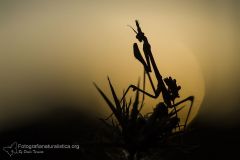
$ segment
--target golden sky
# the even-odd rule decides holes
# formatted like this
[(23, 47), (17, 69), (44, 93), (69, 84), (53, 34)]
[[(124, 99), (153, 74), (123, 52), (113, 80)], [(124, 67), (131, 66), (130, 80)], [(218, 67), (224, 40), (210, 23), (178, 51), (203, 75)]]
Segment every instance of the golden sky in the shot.
[[(239, 25), (239, 3), (232, 1), (176, 1), (112, 1), (108, 0), (98, 1), (0, 1), (0, 8), (0, 119), (0, 125), (4, 127), (13, 122), (40, 116), (50, 110), (48, 103), (55, 103), (55, 99), (60, 102), (65, 100), (80, 104), (82, 110), (93, 110), (97, 113), (102, 112), (103, 108), (107, 110), (106, 106), (98, 107), (105, 104), (92, 84), (94, 80), (105, 92), (110, 93), (107, 83), (107, 74), (116, 87), (120, 96), (123, 88), (127, 88), (128, 84), (137, 82), (138, 77), (142, 75), (142, 66), (134, 59), (132, 51), (132, 44), (137, 41), (133, 32), (127, 25), (135, 26), (134, 19), (139, 20), (143, 30), (148, 37), (157, 63), (163, 76), (173, 76), (182, 87), (181, 98), (191, 95), (196, 95), (195, 115), (203, 99), (199, 115), (209, 122), (220, 120), (224, 123), (232, 123), (237, 119), (239, 98), (238, 98), (240, 86), (238, 82), (239, 76)], [(153, 107), (156, 103), (149, 100), (149, 106)]]

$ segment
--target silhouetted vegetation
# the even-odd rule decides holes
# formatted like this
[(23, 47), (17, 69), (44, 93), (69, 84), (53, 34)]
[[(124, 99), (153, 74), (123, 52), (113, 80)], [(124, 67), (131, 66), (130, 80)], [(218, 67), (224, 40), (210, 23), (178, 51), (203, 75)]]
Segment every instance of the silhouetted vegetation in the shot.
[[(108, 79), (111, 93), (115, 103), (111, 102), (110, 98), (94, 83), (95, 86), (110, 108), (113, 114), (105, 119), (100, 119), (114, 132), (110, 142), (114, 146), (122, 149), (125, 154), (125, 158), (130, 160), (139, 159), (153, 148), (158, 148), (162, 150), (168, 149), (174, 147), (179, 147), (181, 144), (181, 134), (185, 132), (188, 119), (193, 103), (194, 97), (190, 96), (176, 103), (175, 100), (180, 97), (178, 92), (182, 88), (176, 84), (176, 80), (171, 77), (165, 78), (163, 79), (158, 69), (152, 54), (150, 45), (148, 42), (147, 38), (142, 31), (138, 22), (136, 20), (137, 31), (130, 26), (134, 31), (139, 42), (143, 42), (143, 49), (145, 57), (145, 61), (138, 47), (137, 43), (134, 43), (133, 48), (135, 58), (144, 66), (143, 84), (143, 88), (139, 88), (140, 82), (136, 85), (129, 85), (126, 91), (120, 99), (117, 95), (114, 88), (109, 78)], [(141, 111), (145, 97), (148, 96), (157, 99), (160, 95), (161, 94), (163, 98), (163, 102), (159, 102), (155, 107), (152, 112), (142, 115)], [(191, 104), (185, 122), (182, 126), (177, 113), (184, 107), (178, 107), (183, 103), (190, 100)], [(145, 91), (146, 75), (147, 75), (155, 95), (153, 95)], [(136, 92), (134, 99), (127, 100), (126, 96), (130, 89)], [(156, 87), (154, 85), (150, 73), (153, 71), (158, 83)], [(140, 94), (142, 94), (142, 100), (140, 100)]]

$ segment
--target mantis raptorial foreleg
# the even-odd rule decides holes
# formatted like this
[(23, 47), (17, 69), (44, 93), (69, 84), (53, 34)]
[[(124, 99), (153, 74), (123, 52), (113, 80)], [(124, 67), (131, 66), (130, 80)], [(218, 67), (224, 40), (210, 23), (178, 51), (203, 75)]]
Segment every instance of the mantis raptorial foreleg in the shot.
[[(155, 89), (152, 79), (149, 73), (149, 71), (151, 67), (150, 64), (148, 67), (148, 63), (146, 63), (141, 54), (140, 50), (138, 48), (136, 42), (134, 45), (134, 54), (135, 58), (139, 60), (142, 64), (144, 68), (144, 87), (143, 89), (139, 88), (138, 87), (134, 85), (130, 85), (127, 89), (122, 98), (121, 101), (123, 100), (128, 92), (131, 88), (135, 91), (136, 90), (143, 93), (144, 94), (150, 96), (148, 97), (157, 98), (159, 96), (160, 92), (160, 89), (159, 91)], [(147, 74), (149, 80), (154, 93), (155, 94), (151, 94), (145, 91), (145, 74)], [(146, 59), (148, 59), (147, 57)]]

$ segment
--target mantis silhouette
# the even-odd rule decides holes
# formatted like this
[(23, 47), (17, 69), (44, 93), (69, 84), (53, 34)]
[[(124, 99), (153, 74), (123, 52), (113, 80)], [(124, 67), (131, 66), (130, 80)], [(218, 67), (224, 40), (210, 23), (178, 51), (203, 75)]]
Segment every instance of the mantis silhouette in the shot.
[[(162, 92), (163, 101), (166, 104), (168, 108), (174, 108), (176, 116), (177, 116), (177, 112), (176, 107), (181, 104), (187, 101), (191, 102), (190, 106), (184, 125), (180, 125), (178, 122), (179, 131), (181, 126), (183, 126), (184, 131), (185, 130), (188, 120), (192, 107), (194, 99), (194, 96), (190, 96), (176, 103), (175, 104), (175, 99), (179, 97), (179, 93), (177, 92), (182, 88), (176, 84), (176, 80), (171, 77), (163, 79), (162, 76), (159, 71), (154, 59), (153, 55), (151, 51), (151, 46), (148, 41), (147, 37), (144, 34), (141, 29), (138, 21), (136, 20), (135, 22), (137, 27), (137, 31), (132, 27), (130, 26), (136, 34), (136, 37), (140, 43), (143, 42), (143, 50), (145, 58), (145, 61), (138, 47), (137, 43), (133, 43), (133, 49), (135, 58), (143, 65), (144, 69), (144, 76), (143, 89), (140, 88), (134, 85), (130, 85), (127, 89), (123, 96), (121, 100), (122, 101), (127, 94), (130, 89), (134, 91), (138, 90), (139, 92), (143, 93), (143, 100), (145, 95), (155, 99), (159, 97)], [(148, 92), (145, 91), (145, 75), (147, 74), (149, 80), (153, 91), (154, 93), (152, 94)], [(157, 81), (157, 85), (155, 88), (152, 78), (150, 74), (151, 71), (152, 73), (152, 68)]]

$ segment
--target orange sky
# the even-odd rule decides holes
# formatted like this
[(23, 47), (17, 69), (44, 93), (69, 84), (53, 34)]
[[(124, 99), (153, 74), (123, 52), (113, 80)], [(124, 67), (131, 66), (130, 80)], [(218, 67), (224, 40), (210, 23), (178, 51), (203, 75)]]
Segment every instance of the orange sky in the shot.
[[(58, 1), (24, 2), (12, 1), (10, 2), (0, 2), (0, 17), (1, 21), (0, 28), (0, 67), (1, 76), (0, 81), (1, 88), (0, 93), (0, 125), (5, 126), (12, 121), (24, 121), (24, 117), (35, 117), (49, 111), (52, 108), (42, 107), (44, 103), (41, 99), (67, 99), (84, 105), (86, 109), (102, 111), (98, 107), (94, 108), (97, 104), (103, 105), (104, 102), (93, 87), (92, 82), (94, 81), (109, 94), (106, 77), (108, 74), (120, 93), (130, 83), (136, 83), (138, 77), (142, 75), (141, 65), (134, 58), (132, 52), (132, 45), (136, 40), (133, 32), (127, 25), (134, 25), (134, 20), (138, 19), (152, 46), (153, 53), (163, 76), (174, 76), (183, 88), (181, 92), (182, 98), (192, 94), (196, 96), (196, 106), (199, 106), (205, 95), (200, 115), (212, 122), (217, 119), (225, 120), (225, 116), (229, 117), (229, 124), (236, 118), (239, 91), (235, 90), (240, 86), (237, 82), (239, 78), (239, 49), (238, 45), (239, 39), (239, 21), (238, 4), (230, 1), (180, 1), (163, 2), (159, 1), (123, 1), (119, 2), (107, 1), (78, 1)], [(151, 102), (153, 106), (157, 102)]]

